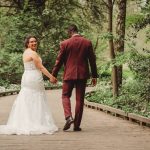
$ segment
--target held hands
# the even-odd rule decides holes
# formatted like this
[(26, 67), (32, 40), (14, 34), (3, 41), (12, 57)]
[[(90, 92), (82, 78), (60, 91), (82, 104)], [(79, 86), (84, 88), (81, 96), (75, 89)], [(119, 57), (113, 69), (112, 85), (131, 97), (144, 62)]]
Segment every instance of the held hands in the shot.
[(96, 78), (92, 78), (91, 84), (94, 86), (96, 86), (97, 82), (97, 79)]
[(51, 83), (56, 84), (57, 83), (57, 79), (53, 76), (51, 76), (49, 80)]

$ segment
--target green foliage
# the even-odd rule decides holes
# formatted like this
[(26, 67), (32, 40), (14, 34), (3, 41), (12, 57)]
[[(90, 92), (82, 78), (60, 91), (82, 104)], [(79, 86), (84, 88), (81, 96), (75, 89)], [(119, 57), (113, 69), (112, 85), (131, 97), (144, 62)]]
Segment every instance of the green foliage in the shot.
[(23, 69), (22, 58), (21, 54), (15, 53), (10, 53), (6, 52), (2, 49), (0, 52), (0, 86), (7, 86), (9, 82), (10, 83), (16, 83), (20, 82), (22, 73), (23, 73)]
[[(124, 78), (122, 87), (120, 90), (120, 94), (117, 98), (113, 99), (112, 92), (111, 83), (108, 82), (106, 78), (101, 78), (100, 82), (97, 86), (97, 91), (93, 93), (89, 93), (86, 97), (89, 101), (95, 102), (108, 105), (117, 108), (121, 109), (127, 112), (131, 112), (150, 117), (150, 56), (148, 53), (147, 55), (141, 54), (134, 50), (130, 51), (132, 52), (128, 52), (123, 55), (118, 55), (116, 59), (116, 64), (118, 65), (126, 63), (129, 66), (130, 70), (124, 71), (123, 76)], [(107, 68), (106, 69), (105, 71), (110, 69), (108, 64)], [(100, 67), (103, 68), (103, 67), (104, 66)]]
[(132, 57), (132, 60), (130, 60), (129, 65), (129, 66), (131, 69), (135, 74), (136, 78), (139, 83), (141, 83), (141, 86), (140, 86), (142, 90), (139, 90), (139, 92), (143, 101), (147, 101), (150, 102), (150, 91), (149, 93), (150, 89), (150, 56), (149, 54), (145, 55), (139, 54), (138, 52), (134, 52)]
[(1, 38), (1, 42), (2, 48), (3, 48), (8, 52), (15, 52), (22, 53), (24, 48), (24, 46), (23, 42), (26, 36), (29, 35), (37, 35), (38, 38), (39, 36), (39, 32), (36, 31), (40, 31), (40, 21), (39, 17), (36, 16), (36, 12), (35, 11), (31, 11), (31, 12), (22, 13), (24, 12), (17, 13), (9, 16), (4, 15), (6, 14), (1, 12), (2, 23), (0, 26), (0, 30), (3, 36)]
[(106, 32), (104, 33), (99, 36), (100, 38), (100, 39), (104, 40), (108, 40), (114, 38), (113, 34), (108, 32)]
[[(39, 2), (35, 1), (31, 1), (25, 0), (27, 1), (9, 1), (5, 4), (12, 4), (17, 7), (13, 8), (10, 7), (5, 9), (0, 7), (0, 14), (1, 18), (0, 31), (1, 32), (0, 39), (0, 45), (3, 50), (1, 53), (3, 53), (0, 60), (1, 62), (6, 61), (3, 59), (11, 59), (6, 63), (1, 63), (1, 76), (2, 74), (1, 80), (1, 84), (5, 83), (2, 80), (10, 82), (16, 82), (20, 83), (21, 77), (20, 79), (20, 74), (22, 70), (18, 64), (14, 65), (14, 69), (8, 67), (12, 66), (11, 62), (15, 59), (20, 62), (20, 56), (23, 52), (25, 50), (23, 41), (27, 35), (35, 35), (38, 39), (39, 43), (38, 52), (41, 56), (43, 60), (43, 65), (51, 71), (54, 64), (55, 60), (59, 47), (59, 42), (67, 38), (67, 34), (66, 30), (69, 24), (76, 23), (79, 28), (79, 33), (87, 35), (88, 29), (96, 31), (95, 27), (101, 26), (101, 21), (104, 17), (102, 12), (99, 6), (94, 2), (91, 3), (86, 1), (85, 2), (81, 2), (74, 0), (72, 1), (68, 0), (64, 1), (60, 0), (53, 0), (43, 1), (45, 0)], [(11, 71), (16, 69), (12, 75), (7, 69)], [(97, 19), (94, 21), (95, 16)], [(93, 25), (96, 23), (98, 25)], [(14, 58), (15, 54), (16, 58)], [(91, 16), (87, 17), (84, 16)]]
[(149, 27), (146, 31), (146, 36), (147, 40), (146, 41), (147, 43), (150, 42), (150, 29)]
[[(97, 86), (97, 90), (96, 92), (88, 93), (86, 97), (89, 101), (95, 102), (108, 105), (117, 108), (121, 109), (127, 112), (131, 112), (140, 114), (145, 116), (150, 117), (150, 75), (150, 69), (149, 71), (150, 63), (150, 59), (149, 54), (150, 54), (148, 50), (144, 52), (140, 49), (140, 53), (141, 51), (143, 52), (139, 54), (136, 47), (136, 42), (132, 43), (130, 43), (134, 40), (131, 38), (135, 38), (138, 31), (149, 25), (149, 18), (148, 11), (143, 12), (143, 9), (141, 13), (130, 14), (132, 15), (128, 16), (127, 15), (126, 26), (126, 27), (131, 29), (136, 32), (135, 34), (131, 32), (127, 34), (130, 36), (126, 36), (125, 43), (126, 41), (125, 50), (127, 50), (123, 53), (116, 53), (116, 55), (115, 60), (110, 60), (103, 57), (107, 51), (107, 57), (108, 55), (108, 49), (107, 45), (105, 48), (106, 41), (111, 38), (115, 39), (116, 37), (111, 35), (111, 34), (106, 33), (99, 36), (101, 44), (100, 45), (101, 48), (98, 48), (97, 53), (97, 57), (101, 60), (99, 61), (98, 62), (98, 68), (101, 75), (101, 80)], [(110, 81), (111, 79), (111, 69), (114, 65), (118, 66), (123, 65), (123, 82), (122, 87), (119, 92), (120, 92), (120, 94), (117, 98), (113, 99), (112, 93), (112, 89)], [(147, 39), (147, 43), (149, 40), (149, 27), (146, 32)]]
[(100, 81), (98, 84), (95, 92), (91, 92), (86, 94), (85, 98), (92, 102), (100, 103), (103, 104), (108, 105), (112, 105), (113, 103), (113, 97), (112, 93), (111, 89), (112, 91), (110, 84), (112, 84), (107, 81)]
[(111, 77), (111, 69), (109, 61), (108, 63), (104, 63), (103, 66), (102, 64), (100, 68), (99, 66), (99, 73), (101, 76), (101, 78), (105, 78), (106, 81), (108, 77), (109, 81)]
[(133, 26), (131, 27), (135, 27), (136, 24), (139, 24), (140, 21), (141, 23), (144, 19), (144, 15), (142, 14), (132, 14), (134, 15), (127, 16), (126, 22), (126, 26), (127, 28)]

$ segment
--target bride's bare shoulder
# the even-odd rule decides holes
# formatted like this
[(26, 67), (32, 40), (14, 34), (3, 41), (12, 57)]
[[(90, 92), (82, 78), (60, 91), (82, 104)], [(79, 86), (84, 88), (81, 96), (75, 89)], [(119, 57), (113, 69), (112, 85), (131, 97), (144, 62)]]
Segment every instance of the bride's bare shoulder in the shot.
[(23, 57), (23, 61), (26, 61), (24, 62), (29, 61), (33, 60), (33, 58), (37, 57), (37, 53), (29, 48), (28, 48), (24, 50)]

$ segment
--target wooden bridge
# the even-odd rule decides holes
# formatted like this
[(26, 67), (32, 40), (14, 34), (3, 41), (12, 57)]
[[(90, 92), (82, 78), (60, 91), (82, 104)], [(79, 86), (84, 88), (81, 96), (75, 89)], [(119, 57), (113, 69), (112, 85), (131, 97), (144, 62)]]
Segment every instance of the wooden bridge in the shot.
[[(150, 150), (150, 128), (142, 126), (140, 126), (136, 123), (130, 122), (121, 118), (115, 117), (111, 115), (106, 114), (106, 113), (85, 107), (83, 117), (81, 128), (82, 126), (82, 132), (73, 132), (72, 128), (66, 132), (62, 131), (65, 122), (63, 112), (61, 101), (61, 90), (48, 90), (47, 92), (49, 104), (51, 110), (56, 123), (59, 128), (58, 132), (52, 135), (44, 135), (46, 134), (28, 136), (22, 135), (16, 136), (18, 135), (0, 135), (0, 150)], [(10, 110), (15, 99), (17, 95), (12, 95), (8, 96), (0, 97), (0, 124), (5, 124), (7, 120)], [(74, 95), (72, 98), (72, 110), (74, 107)], [(87, 90), (91, 90), (88, 87)]]

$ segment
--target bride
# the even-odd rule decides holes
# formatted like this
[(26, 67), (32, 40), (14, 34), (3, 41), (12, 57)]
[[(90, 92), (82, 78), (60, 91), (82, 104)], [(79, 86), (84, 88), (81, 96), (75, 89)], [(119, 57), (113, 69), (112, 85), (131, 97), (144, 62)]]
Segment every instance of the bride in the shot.
[(51, 113), (48, 108), (47, 100), (45, 92), (43, 79), (42, 74), (42, 73), (46, 75), (50, 80), (50, 82), (55, 83), (57, 82), (57, 79), (50, 74), (47, 70), (42, 64), (42, 60), (41, 59), (38, 55), (36, 51), (37, 49), (37, 38), (33, 36), (30, 36), (26, 38), (25, 42), (25, 46), (26, 48), (23, 54), (24, 70), (24, 71), (21, 82), (21, 89), (13, 105), (6, 125), (0, 125), (0, 134), (15, 134), (19, 135), (22, 134), (26, 135), (35, 134), (52, 134), (59, 129), (57, 127), (55, 124), (52, 116)]

